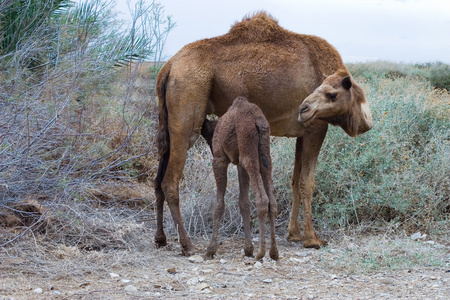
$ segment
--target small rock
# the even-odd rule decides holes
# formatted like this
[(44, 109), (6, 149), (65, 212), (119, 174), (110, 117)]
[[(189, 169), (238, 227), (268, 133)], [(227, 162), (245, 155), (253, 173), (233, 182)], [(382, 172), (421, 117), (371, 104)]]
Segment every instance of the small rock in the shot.
[(42, 288), (37, 288), (32, 291), (37, 294), (42, 294), (43, 292)]
[(193, 286), (191, 285), (196, 285), (199, 281), (200, 280), (196, 277), (195, 277), (188, 279), (186, 283), (188, 285)]
[(310, 294), (306, 297), (309, 299), (313, 299), (316, 297), (314, 295)]
[(425, 241), (424, 244), (428, 244), (433, 245), (435, 244), (435, 242), (430, 240), (431, 241)]
[(211, 273), (214, 271), (211, 269), (205, 269), (200, 271), (203, 273)]
[(121, 276), (115, 273), (109, 273), (110, 278), (114, 279), (119, 277)]
[(129, 285), (125, 287), (125, 291), (128, 292), (137, 292), (137, 288), (132, 285)]
[(125, 283), (129, 283), (132, 281), (127, 279), (122, 279), (121, 282)]
[(333, 280), (334, 280), (338, 278), (337, 275), (333, 274), (331, 276), (332, 281)]
[(263, 265), (261, 262), (257, 261), (256, 261), (254, 265), (254, 267), (258, 269), (262, 267)]
[(187, 259), (191, 262), (196, 263), (202, 263), (204, 261), (202, 257), (203, 256), (197, 255), (192, 255), (194, 256), (191, 256)]
[(197, 290), (201, 291), (210, 287), (209, 286), (207, 283), (201, 282), (203, 283), (198, 284), (196, 287)]
[(291, 257), (289, 260), (293, 262), (299, 263), (303, 263), (309, 260), (307, 259), (309, 258), (304, 258), (302, 259)]
[(220, 259), (220, 264), (225, 264), (228, 262), (224, 259)]
[(424, 234), (422, 235), (420, 232), (417, 232), (413, 234), (409, 237), (413, 240), (423, 239), (428, 235)]
[(271, 283), (274, 281), (271, 279), (264, 279), (263, 282), (266, 283)]
[(56, 290), (52, 292), (56, 295), (60, 295), (63, 293), (61, 292)]
[(176, 274), (176, 269), (174, 268), (170, 268), (166, 270), (168, 271), (167, 272), (171, 274)]
[(295, 255), (301, 257), (305, 257), (311, 255), (311, 252), (307, 251), (309, 252), (295, 252)]
[(217, 283), (212, 283), (212, 287), (217, 288), (227, 288), (227, 285), (223, 283), (219, 283), (215, 282)]

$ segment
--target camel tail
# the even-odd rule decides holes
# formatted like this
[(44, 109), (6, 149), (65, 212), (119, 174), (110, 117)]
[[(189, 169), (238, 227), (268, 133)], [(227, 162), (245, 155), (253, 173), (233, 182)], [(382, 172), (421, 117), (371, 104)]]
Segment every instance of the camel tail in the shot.
[(164, 178), (167, 168), (169, 160), (170, 152), (170, 138), (168, 128), (168, 114), (166, 102), (166, 93), (170, 70), (169, 67), (163, 67), (158, 75), (157, 80), (157, 84), (156, 89), (158, 97), (159, 105), (159, 123), (157, 140), (157, 144), (159, 156), (159, 164), (157, 174), (155, 180), (155, 188), (160, 191), (161, 187), (161, 184)]

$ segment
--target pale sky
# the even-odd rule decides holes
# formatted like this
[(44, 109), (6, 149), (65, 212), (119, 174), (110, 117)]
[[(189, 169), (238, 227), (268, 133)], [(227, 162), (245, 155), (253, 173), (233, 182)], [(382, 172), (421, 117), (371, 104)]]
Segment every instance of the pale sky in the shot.
[[(225, 34), (235, 22), (241, 20), (244, 16), (264, 9), (278, 20), (280, 25), (289, 30), (299, 33), (310, 34), (322, 37), (338, 49), (345, 62), (350, 62), (381, 59), (396, 62), (418, 63), (439, 61), (450, 63), (450, 0), (444, 0), (296, 0), (228, 0), (224, 1), (206, 0), (160, 0), (167, 15), (171, 15), (177, 26), (170, 32), (165, 49), (166, 58), (170, 57), (187, 44), (202, 39)], [(117, 4), (116, 9), (123, 13), (124, 18), (128, 13), (127, 3), (131, 0), (115, 0)]]

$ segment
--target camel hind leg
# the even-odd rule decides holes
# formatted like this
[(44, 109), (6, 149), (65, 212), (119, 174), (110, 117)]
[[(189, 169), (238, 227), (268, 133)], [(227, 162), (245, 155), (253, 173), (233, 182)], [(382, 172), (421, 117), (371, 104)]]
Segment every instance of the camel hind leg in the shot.
[[(164, 245), (163, 218), (162, 213), (164, 200), (166, 201), (172, 216), (175, 227), (178, 231), (179, 241), (182, 247), (182, 253), (185, 255), (192, 255), (196, 250), (187, 234), (183, 224), (180, 208), (179, 189), (179, 184), (185, 164), (188, 150), (199, 136), (206, 114), (206, 107), (209, 95), (209, 89), (195, 90), (195, 93), (188, 93), (180, 94), (179, 91), (185, 91), (190, 89), (177, 86), (176, 81), (169, 79), (165, 101), (167, 109), (167, 138), (169, 142), (169, 151), (166, 170), (161, 183), (160, 190), (156, 186), (158, 216), (157, 219), (157, 233), (154, 240), (160, 245)], [(209, 84), (201, 84), (194, 82), (189, 83), (198, 86), (209, 86)]]

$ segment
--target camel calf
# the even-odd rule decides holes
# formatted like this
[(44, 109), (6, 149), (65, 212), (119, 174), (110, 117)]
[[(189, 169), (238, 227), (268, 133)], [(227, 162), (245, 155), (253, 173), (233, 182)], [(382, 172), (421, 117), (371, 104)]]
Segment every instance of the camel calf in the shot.
[(256, 198), (256, 205), (259, 222), (260, 245), (256, 259), (260, 261), (265, 255), (265, 233), (267, 217), (269, 217), (271, 232), (271, 246), (269, 254), (272, 259), (278, 260), (279, 256), (275, 238), (275, 220), (277, 213), (277, 204), (273, 193), (271, 172), (272, 168), (270, 153), (270, 131), (269, 124), (259, 107), (243, 97), (239, 97), (234, 100), (233, 104), (216, 124), (212, 121), (205, 121), (202, 131), (213, 151), (213, 167), (217, 188), (217, 197), (213, 212), (213, 219), (212, 238), (205, 255), (205, 259), (212, 259), (217, 249), (217, 240), (219, 227), (224, 211), (224, 199), (227, 183), (227, 169), (230, 162), (238, 166), (239, 187), (240, 191), (239, 198), (239, 208), (243, 219), (245, 239), (244, 252), (246, 256), (253, 256), (253, 247), (250, 230), (250, 221), (249, 182)]

